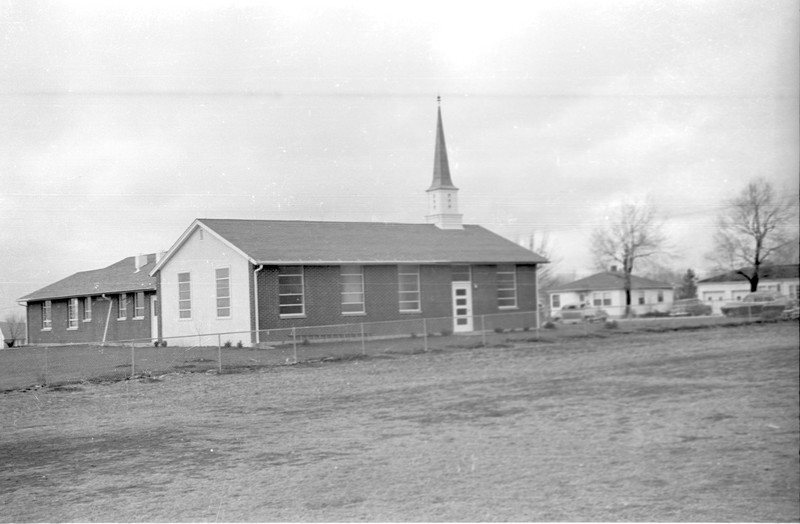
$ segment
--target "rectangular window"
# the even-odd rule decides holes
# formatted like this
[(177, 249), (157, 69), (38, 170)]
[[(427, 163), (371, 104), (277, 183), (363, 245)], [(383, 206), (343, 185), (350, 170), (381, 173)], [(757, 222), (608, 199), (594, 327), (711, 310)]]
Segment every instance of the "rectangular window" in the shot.
[(638, 297), (638, 304), (640, 305), (644, 305), (645, 303), (645, 293), (643, 292), (639, 292)]
[(560, 295), (556, 294), (552, 295), (551, 296), (551, 307), (554, 308), (559, 308), (561, 307), (560, 302)]
[(663, 303), (664, 301), (664, 292), (659, 290), (657, 296), (657, 302), (659, 303)]
[(356, 314), (365, 312), (365, 300), (363, 270), (363, 266), (357, 265), (346, 265), (341, 267), (341, 282), (342, 314)]
[(127, 316), (127, 294), (124, 293), (119, 295), (118, 304), (118, 315), (117, 320), (124, 320)]
[(68, 301), (68, 329), (73, 330), (78, 328), (78, 298), (73, 298)]
[(498, 308), (505, 309), (517, 307), (517, 295), (516, 272), (516, 266), (512, 265), (497, 266), (497, 282), (498, 304)]
[(610, 293), (605, 292), (601, 293), (593, 293), (593, 304), (595, 307), (604, 306), (611, 306), (611, 300)]
[(52, 303), (49, 299), (42, 304), (42, 330), (50, 330), (52, 327)]
[(399, 265), (398, 270), (399, 294), (399, 308), (400, 312), (417, 312), (421, 311), (420, 302), (420, 274), (418, 265)]
[(138, 292), (134, 294), (134, 318), (139, 319), (143, 319), (145, 314), (145, 299), (144, 292)]
[(191, 280), (190, 273), (187, 272), (178, 274), (178, 305), (179, 319), (191, 319), (192, 316), (191, 311)]
[(230, 282), (230, 269), (226, 267), (227, 268), (217, 268), (215, 272), (216, 282), (216, 298), (217, 318), (227, 318), (231, 316)]
[(83, 301), (83, 322), (90, 322), (92, 317), (92, 297), (85, 297)]
[(278, 282), (279, 286), (279, 310), (280, 316), (300, 316), (304, 314), (304, 275), (302, 266), (285, 266), (279, 268)]
[(471, 267), (468, 265), (453, 265), (451, 269), (453, 282), (471, 282)]

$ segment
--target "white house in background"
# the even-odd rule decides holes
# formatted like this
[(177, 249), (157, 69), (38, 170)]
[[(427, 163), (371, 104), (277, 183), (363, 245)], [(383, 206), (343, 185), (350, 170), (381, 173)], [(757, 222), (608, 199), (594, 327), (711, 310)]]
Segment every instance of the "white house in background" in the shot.
[[(624, 284), (624, 274), (616, 271), (609, 271), (595, 274), (548, 290), (550, 302), (551, 316), (560, 317), (561, 310), (568, 306), (602, 308), (610, 317), (621, 317), (625, 315), (626, 299)], [(631, 307), (634, 314), (640, 315), (653, 311), (668, 312), (674, 299), (674, 290), (670, 284), (632, 275), (631, 280)]]
[[(697, 297), (712, 306), (713, 314), (721, 314), (720, 307), (727, 302), (740, 301), (750, 293), (750, 285), (747, 279), (737, 271), (732, 271), (701, 280), (697, 284)], [(794, 299), (798, 299), (798, 286), (800, 282), (799, 270), (800, 266), (791, 264), (769, 266), (760, 268), (758, 291), (775, 291)], [(745, 268), (740, 271), (752, 273), (752, 268)]]

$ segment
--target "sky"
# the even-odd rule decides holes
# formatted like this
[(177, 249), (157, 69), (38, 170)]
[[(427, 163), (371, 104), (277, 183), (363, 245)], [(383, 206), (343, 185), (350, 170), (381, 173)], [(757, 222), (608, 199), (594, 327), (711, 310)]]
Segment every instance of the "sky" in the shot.
[(0, 0), (0, 316), (21, 311), (16, 299), (76, 272), (104, 267), (128, 256), (167, 250), (195, 218), (424, 222), (433, 167), (437, 101), (439, 95), (452, 176), (465, 223), (479, 224), (515, 242), (547, 236), (556, 272), (585, 277), (594, 269), (589, 247), (590, 232), (608, 222), (619, 202), (652, 199), (670, 243), (669, 267), (707, 272), (715, 219), (723, 204), (756, 177), (764, 177), (782, 192), (798, 195), (800, 8), (795, 0), (680, 0), (676, 1), (576, 0), (466, 2), (156, 1), (133, 2)]

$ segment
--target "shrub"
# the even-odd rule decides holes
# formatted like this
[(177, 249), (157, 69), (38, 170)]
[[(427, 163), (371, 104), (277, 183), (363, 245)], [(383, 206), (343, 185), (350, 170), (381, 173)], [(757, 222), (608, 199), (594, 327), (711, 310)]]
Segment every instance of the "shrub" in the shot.
[(619, 326), (617, 321), (615, 320), (607, 320), (605, 324), (605, 328), (608, 329), (617, 329)]
[(228, 340), (224, 343), (223, 347), (229, 348), (232, 347), (232, 342), (229, 340)]
[(645, 313), (640, 315), (641, 318), (655, 318), (668, 317), (670, 316), (669, 312), (651, 311)]
[(497, 328), (494, 328), (494, 332), (499, 334), (504, 332), (504, 329), (499, 327), (495, 327)]
[(154, 347), (159, 347), (161, 341), (157, 340), (155, 340), (153, 344), (154, 344)]
[(241, 340), (237, 342), (236, 347), (241, 349), (242, 347), (243, 349), (243, 344)]
[(546, 321), (543, 326), (546, 329), (556, 329), (556, 325), (554, 322), (550, 321)]
[(166, 340), (162, 340), (161, 342), (161, 346), (163, 347), (167, 347), (168, 344)]

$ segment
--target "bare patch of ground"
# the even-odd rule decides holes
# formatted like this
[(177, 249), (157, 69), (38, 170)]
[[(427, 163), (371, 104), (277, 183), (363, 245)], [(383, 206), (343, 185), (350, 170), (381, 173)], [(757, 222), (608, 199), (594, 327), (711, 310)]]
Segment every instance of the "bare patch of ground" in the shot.
[(4, 431), (0, 436), (0, 513), (3, 521), (715, 521), (787, 522), (800, 520), (800, 464), (798, 460), (798, 325), (785, 323), (687, 332), (635, 334), (465, 349), (442, 347), (427, 353), (388, 355), (267, 368), (236, 374), (167, 374), (158, 379), (72, 385), (0, 395)]

